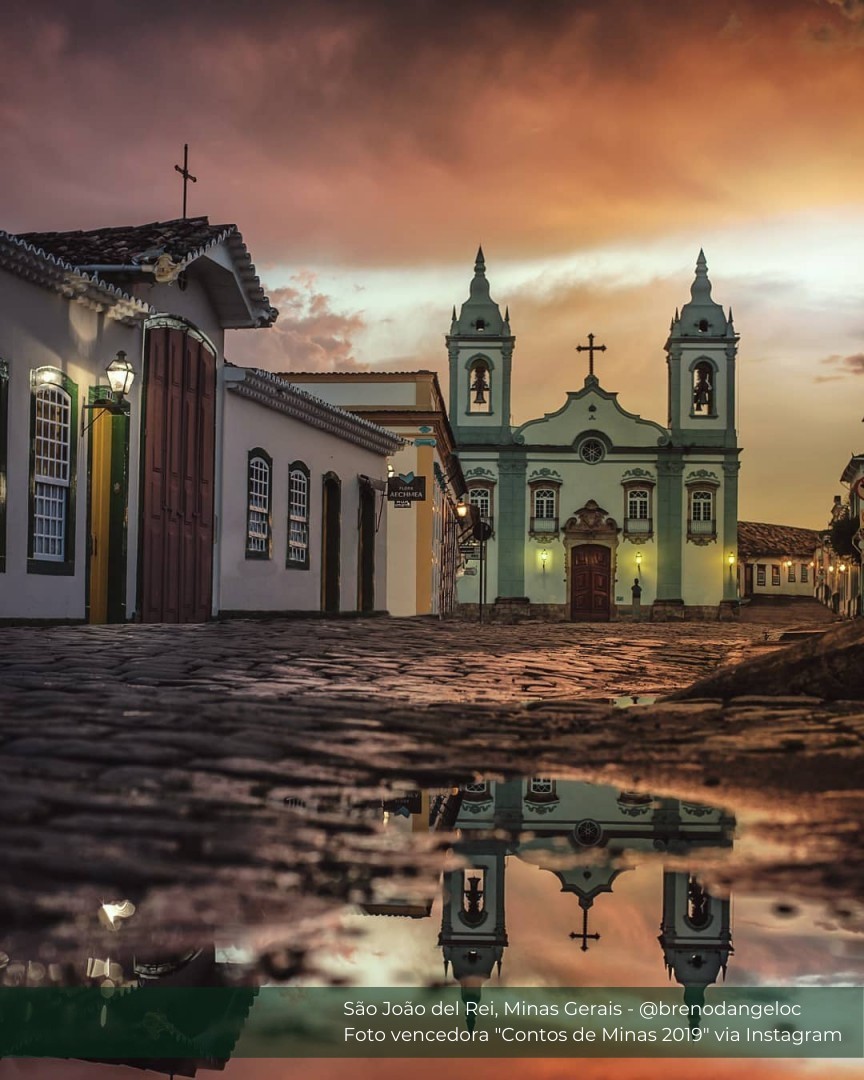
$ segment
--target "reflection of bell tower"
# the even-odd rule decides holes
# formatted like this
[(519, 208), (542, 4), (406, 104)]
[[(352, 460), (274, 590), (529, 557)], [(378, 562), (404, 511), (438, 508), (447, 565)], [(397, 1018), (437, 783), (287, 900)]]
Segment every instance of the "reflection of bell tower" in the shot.
[(450, 332), (446, 337), (449, 359), (449, 419), (459, 444), (498, 444), (511, 442), (510, 408), (511, 359), (515, 340), (509, 329), (509, 309), (502, 318), (498, 304), (491, 299), (483, 252), (481, 247), (477, 253), (474, 276), (471, 282), (469, 298), (463, 303), (458, 319), (454, 307)]
[(445, 971), (452, 966), (452, 977), (463, 985), (463, 1000), (479, 1000), (482, 984), (490, 978), (496, 965), (500, 973), (505, 948), (508, 943), (505, 924), (504, 874), (507, 845), (505, 841), (491, 839), (461, 842), (454, 847), (454, 853), (463, 865), (445, 873), (441, 931), (438, 943), (442, 947)]
[(688, 1005), (700, 1007), (704, 1003), (705, 987), (715, 983), (721, 971), (725, 980), (728, 958), (733, 952), (731, 937), (730, 899), (719, 900), (707, 892), (695, 876), (687, 872), (663, 871), (663, 914), (659, 941), (662, 946), (667, 973), (685, 988), (684, 1000)]

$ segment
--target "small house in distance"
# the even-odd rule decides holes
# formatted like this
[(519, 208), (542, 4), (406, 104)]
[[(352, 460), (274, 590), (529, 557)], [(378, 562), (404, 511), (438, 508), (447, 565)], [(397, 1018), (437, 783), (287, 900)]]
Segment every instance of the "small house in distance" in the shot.
[(749, 598), (755, 595), (781, 597), (812, 597), (814, 593), (815, 552), (820, 543), (820, 534), (815, 530), (783, 525), (738, 521), (739, 588), (742, 598)]

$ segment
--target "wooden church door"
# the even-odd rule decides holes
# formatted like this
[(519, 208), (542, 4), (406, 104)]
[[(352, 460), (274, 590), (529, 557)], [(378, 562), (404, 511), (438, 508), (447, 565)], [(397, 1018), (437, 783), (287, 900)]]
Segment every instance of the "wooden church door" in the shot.
[(571, 620), (576, 621), (609, 621), (611, 606), (610, 588), (611, 584), (611, 549), (605, 546), (585, 544), (573, 547), (571, 557)]
[(140, 611), (143, 622), (204, 622), (211, 612), (213, 554), (216, 359), (208, 345), (182, 327), (169, 326), (150, 329), (147, 334), (143, 461)]

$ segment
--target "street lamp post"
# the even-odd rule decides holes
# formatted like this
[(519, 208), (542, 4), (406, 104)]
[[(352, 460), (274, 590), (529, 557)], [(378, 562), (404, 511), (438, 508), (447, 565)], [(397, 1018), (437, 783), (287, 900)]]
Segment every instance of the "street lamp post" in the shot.
[(486, 544), (492, 535), (492, 527), (490, 523), (481, 519), (478, 512), (473, 529), (473, 535), (480, 545), (479, 570), (478, 622), (482, 624), (483, 620), (483, 610), (486, 599)]

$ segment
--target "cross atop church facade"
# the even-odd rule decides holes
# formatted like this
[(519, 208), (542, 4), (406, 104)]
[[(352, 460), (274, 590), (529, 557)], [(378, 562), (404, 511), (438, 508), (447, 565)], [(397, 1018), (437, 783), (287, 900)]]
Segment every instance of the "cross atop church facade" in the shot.
[(183, 178), (183, 191), (182, 214), (183, 221), (187, 218), (187, 187), (189, 181), (196, 183), (198, 179), (190, 173), (188, 169), (188, 144), (184, 144), (184, 160), (182, 168), (175, 164), (175, 171), (179, 172)]
[(586, 346), (576, 346), (576, 352), (589, 351), (589, 376), (594, 376), (594, 353), (606, 351), (606, 345), (594, 345), (594, 333), (587, 334), (589, 344)]

